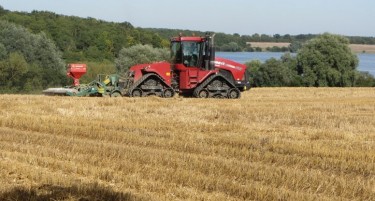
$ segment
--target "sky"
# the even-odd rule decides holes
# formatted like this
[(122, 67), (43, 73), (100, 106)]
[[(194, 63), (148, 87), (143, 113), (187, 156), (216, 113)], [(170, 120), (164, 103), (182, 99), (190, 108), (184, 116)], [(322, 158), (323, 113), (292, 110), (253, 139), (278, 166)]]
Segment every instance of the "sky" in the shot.
[(189, 29), (187, 30), (221, 32), (229, 34), (237, 33), (243, 35), (251, 35), (256, 33), (272, 35), (277, 34), (318, 34), (326, 32), (349, 36), (370, 36), (375, 37), (375, 0), (265, 0), (261, 1), (251, 0), (135, 0), (0, 0), (0, 5), (7, 10), (30, 12), (34, 10), (43, 11), (49, 11), (59, 14), (83, 17), (91, 17), (107, 21), (120, 22), (130, 22), (134, 27), (152, 28)]

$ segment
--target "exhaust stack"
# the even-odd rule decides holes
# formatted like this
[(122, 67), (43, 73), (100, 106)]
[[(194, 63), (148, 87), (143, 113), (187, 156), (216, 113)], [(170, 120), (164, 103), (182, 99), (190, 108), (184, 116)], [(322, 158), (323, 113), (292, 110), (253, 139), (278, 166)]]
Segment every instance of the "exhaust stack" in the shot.
[(215, 68), (215, 53), (214, 38), (215, 34), (211, 35), (208, 32), (206, 35), (206, 44), (205, 57), (204, 61), (205, 69), (210, 70), (214, 70)]

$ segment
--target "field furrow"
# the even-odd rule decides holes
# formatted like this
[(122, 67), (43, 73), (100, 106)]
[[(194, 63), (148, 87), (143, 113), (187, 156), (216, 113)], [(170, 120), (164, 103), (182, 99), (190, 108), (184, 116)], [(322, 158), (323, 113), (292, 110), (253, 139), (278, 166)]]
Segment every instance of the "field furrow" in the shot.
[[(10, 200), (18, 191), (27, 197), (41, 195), (60, 200), (76, 200), (98, 196), (93, 191), (101, 192), (103, 200), (373, 200), (375, 195), (375, 92), (372, 88), (263, 88), (245, 92), (240, 100), (180, 98), (164, 99), (154, 97), (142, 98), (82, 98), (21, 95), (0, 95), (0, 200)], [(59, 191), (70, 192), (64, 197)]]

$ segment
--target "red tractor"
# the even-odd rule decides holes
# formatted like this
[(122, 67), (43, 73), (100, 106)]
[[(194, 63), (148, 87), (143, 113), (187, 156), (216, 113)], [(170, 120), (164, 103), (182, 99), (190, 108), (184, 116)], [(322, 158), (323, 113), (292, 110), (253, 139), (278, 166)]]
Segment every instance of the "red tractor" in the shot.
[(241, 92), (250, 88), (250, 85), (246, 71), (246, 66), (236, 62), (222, 58), (215, 58), (214, 41), (214, 36), (207, 35), (204, 37), (194, 37), (196, 36), (187, 37), (179, 36), (171, 39), (171, 63), (165, 62), (161, 62), (149, 64), (142, 64), (131, 67), (128, 73), (127, 79), (118, 81), (122, 89), (121, 94), (136, 97), (154, 95), (167, 98), (173, 96), (176, 92), (186, 96), (192, 96), (200, 98), (232, 98), (230, 99), (240, 98)]
[(79, 85), (78, 79), (86, 72), (86, 65), (78, 64), (70, 64), (68, 70), (68, 76), (75, 78), (73, 86), (62, 88), (50, 88), (42, 92), (49, 95), (88, 96), (113, 96), (111, 97), (123, 96), (140, 97), (153, 95), (168, 98), (173, 96), (176, 92), (182, 95), (203, 98), (240, 98), (241, 91), (249, 89), (250, 85), (246, 71), (246, 66), (236, 62), (221, 58), (215, 58), (215, 54), (213, 36), (207, 35), (204, 37), (177, 37), (171, 39), (171, 63), (167, 62), (159, 62), (148, 64), (141, 64), (131, 67), (124, 77), (117, 74), (102, 76), (98, 76), (98, 79), (86, 85)]

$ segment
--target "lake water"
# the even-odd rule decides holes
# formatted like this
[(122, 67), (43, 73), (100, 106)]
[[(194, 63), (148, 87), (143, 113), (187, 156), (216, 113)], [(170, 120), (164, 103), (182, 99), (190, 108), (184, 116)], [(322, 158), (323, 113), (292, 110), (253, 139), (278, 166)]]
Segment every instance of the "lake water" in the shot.
[[(273, 57), (273, 58), (280, 59), (280, 57), (285, 53), (279, 52), (216, 52), (216, 56), (226, 58), (240, 63), (244, 63), (253, 60), (259, 60), (263, 62)], [(375, 76), (375, 54), (357, 54), (359, 59), (359, 63), (358, 70), (361, 71), (366, 71)]]

